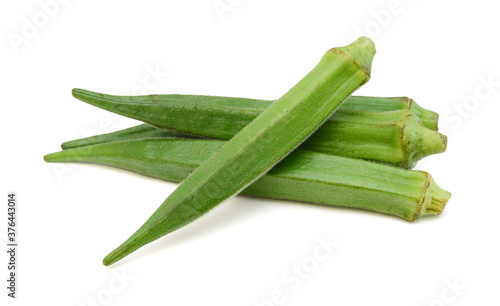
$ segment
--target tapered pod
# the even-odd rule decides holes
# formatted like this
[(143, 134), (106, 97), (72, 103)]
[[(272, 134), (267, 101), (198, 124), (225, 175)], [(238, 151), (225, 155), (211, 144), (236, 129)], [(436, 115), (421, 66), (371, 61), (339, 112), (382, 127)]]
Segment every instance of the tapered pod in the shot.
[(238, 193), (268, 171), (315, 131), (338, 107), (342, 102), (358, 88), (368, 81), (371, 64), (375, 51), (373, 43), (364, 37), (345, 47), (328, 50), (316, 67), (283, 96), (268, 107), (198, 167), (192, 174), (187, 177), (142, 226), (130, 238), (104, 258), (103, 264), (110, 265), (145, 245), (189, 223), (230, 197)]
[[(75, 98), (87, 103), (112, 112), (142, 121), (159, 128), (219, 139), (227, 140), (234, 135), (274, 102), (269, 100), (259, 100), (246, 98), (194, 95), (179, 95), (173, 94), (165, 95), (124, 96), (109, 95), (76, 88), (71, 91)], [(407, 110), (416, 115), (424, 126), (437, 132), (439, 114), (419, 106), (414, 100), (407, 97), (374, 97), (350, 96), (338, 109), (343, 110), (367, 111), (375, 113)], [(333, 114), (331, 119), (335, 120), (336, 114)], [(66, 143), (69, 149), (72, 144)]]
[[(363, 209), (397, 216), (409, 221), (415, 221), (419, 216), (439, 214), (442, 212), (451, 194), (441, 189), (426, 172), (399, 169), (357, 159), (346, 158), (297, 149), (270, 171), (241, 192), (244, 195)], [(174, 182), (181, 182), (213, 154), (222, 147), (225, 141), (213, 140), (169, 138), (142, 139), (118, 141), (69, 149), (46, 155), (45, 160), (49, 162), (75, 162), (100, 164), (128, 170), (147, 176)]]
[[(414, 167), (419, 160), (432, 154), (443, 153), (446, 149), (447, 140), (446, 136), (422, 126), (420, 119), (408, 110), (378, 111), (368, 111), (342, 108), (336, 111), (306, 142), (301, 145), (301, 149), (347, 157), (351, 157), (374, 161), (399, 167), (408, 168)], [(183, 119), (179, 118), (178, 122), (198, 119), (209, 127), (191, 127), (190, 135), (176, 131), (159, 129), (146, 124), (103, 135), (99, 135), (63, 143), (63, 149), (71, 148), (117, 140), (171, 137), (214, 137), (225, 140), (231, 138), (232, 133), (238, 131), (232, 127), (229, 134), (227, 130), (217, 135), (205, 133), (211, 128), (209, 122), (218, 121), (227, 121), (227, 126), (234, 117), (230, 116), (225, 117), (226, 113), (222, 112), (218, 114), (209, 112), (205, 115), (205, 110), (197, 109), (195, 113), (196, 117), (187, 116)], [(242, 125), (250, 123), (239, 121)], [(368, 105), (368, 103), (357, 103), (363, 105)], [(372, 109), (378, 109), (374, 105)]]

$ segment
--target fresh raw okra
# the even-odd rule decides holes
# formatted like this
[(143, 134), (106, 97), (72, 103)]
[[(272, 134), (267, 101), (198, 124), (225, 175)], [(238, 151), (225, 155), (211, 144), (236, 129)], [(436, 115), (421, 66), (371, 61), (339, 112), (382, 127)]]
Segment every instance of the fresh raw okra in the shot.
[[(421, 120), (408, 109), (388, 111), (406, 105), (416, 105), (406, 98), (386, 98), (350, 97), (351, 106), (337, 110), (301, 147), (302, 149), (347, 157), (351, 157), (374, 161), (404, 168), (413, 168), (419, 160), (432, 154), (443, 153), (446, 149), (447, 137), (421, 125)], [(256, 107), (250, 111), (250, 105), (256, 104), (269, 106), (270, 104), (262, 101), (258, 103), (251, 99), (231, 98), (210, 98), (197, 100), (196, 97), (180, 96), (172, 101), (167, 99), (165, 103), (146, 101), (131, 103), (133, 99), (147, 97), (122, 97), (122, 101), (114, 97), (75, 90), (74, 94), (81, 99), (118, 113), (133, 112), (138, 115), (133, 118), (157, 123), (164, 122), (161, 130), (146, 124), (111, 133), (67, 142), (62, 145), (64, 149), (116, 140), (137, 139), (148, 137), (206, 137), (224, 140), (228, 140), (264, 110)], [(433, 112), (414, 106), (422, 113), (431, 115)], [(372, 101), (385, 102), (389, 105), (378, 106)], [(358, 110), (363, 107), (367, 110), (369, 105), (374, 111)], [(160, 109), (157, 105), (163, 105)], [(171, 130), (163, 130), (167, 127)]]
[[(439, 187), (428, 173), (419, 171), (405, 170), (351, 158), (346, 158), (297, 149), (266, 174), (242, 191), (242, 195), (303, 202), (363, 209), (397, 216), (410, 221), (416, 220), (419, 216), (440, 214), (451, 195)], [(47, 155), (44, 159), (49, 162), (76, 162), (100, 164), (128, 170), (143, 175), (167, 181), (181, 182), (213, 154), (221, 148), (225, 141), (217, 140), (169, 138), (141, 139), (117, 141), (69, 149)]]
[(268, 107), (198, 167), (192, 174), (187, 177), (142, 226), (130, 238), (104, 258), (103, 263), (108, 266), (123, 258), (143, 246), (193, 221), (223, 201), (239, 192), (263, 175), (286, 156), (317, 129), (338, 107), (353, 92), (369, 80), (371, 63), (375, 52), (373, 42), (364, 36), (348, 46), (328, 50), (316, 67), (283, 96)]
[[(71, 91), (75, 98), (92, 105), (121, 115), (142, 121), (161, 129), (180, 131), (194, 135), (200, 135), (217, 139), (227, 140), (239, 131), (275, 101), (243, 98), (195, 95), (179, 95), (175, 94), (165, 95), (124, 96), (109, 95), (76, 88)], [(338, 111), (343, 110), (378, 112), (400, 111), (407, 110), (416, 115), (424, 126), (434, 131), (438, 131), (438, 121), (439, 115), (418, 105), (414, 100), (407, 97), (375, 97), (351, 96), (340, 106)], [(333, 113), (332, 120), (337, 116)]]

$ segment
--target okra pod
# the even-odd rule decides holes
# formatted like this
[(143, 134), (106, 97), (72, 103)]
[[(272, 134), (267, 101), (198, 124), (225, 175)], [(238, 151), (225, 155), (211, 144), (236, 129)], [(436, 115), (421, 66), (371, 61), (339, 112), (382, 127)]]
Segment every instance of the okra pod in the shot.
[[(84, 102), (112, 112), (145, 122), (158, 128), (185, 132), (190, 134), (207, 136), (216, 139), (228, 140), (275, 101), (271, 100), (262, 100), (243, 98), (196, 95), (178, 95), (174, 94), (166, 95), (124, 96), (109, 95), (76, 88), (71, 91), (74, 97)], [(338, 110), (348, 110), (382, 112), (406, 110), (410, 111), (420, 119), (422, 125), (434, 131), (438, 131), (438, 114), (422, 107), (413, 100), (407, 97), (377, 97), (349, 96)], [(333, 114), (331, 119), (335, 120), (336, 114)]]
[(286, 156), (318, 128), (336, 109), (342, 102), (358, 88), (368, 81), (371, 64), (375, 50), (373, 43), (368, 38), (364, 37), (347, 46), (328, 50), (316, 67), (283, 96), (267, 108), (198, 167), (192, 174), (187, 177), (142, 226), (130, 238), (104, 258), (103, 264), (110, 265), (145, 245), (189, 223), (207, 212), (218, 204), (239, 192), (263, 175)]
[[(404, 168), (413, 168), (420, 159), (432, 154), (442, 153), (446, 150), (447, 140), (446, 136), (422, 126), (419, 119), (408, 110), (390, 111), (364, 111), (344, 108), (336, 111), (306, 142), (301, 145), (302, 149), (347, 157), (351, 157), (374, 161)], [(63, 143), (63, 149), (117, 140), (170, 137), (193, 137), (188, 134), (168, 130), (158, 129), (146, 124), (108, 134), (95, 136)], [(208, 111), (206, 116), (201, 108), (196, 111), (197, 118), (186, 117), (178, 120), (190, 121), (196, 119), (210, 127), (209, 122), (226, 120), (225, 126), (229, 126), (229, 121), (234, 118), (230, 116), (225, 117), (225, 112), (217, 114)], [(230, 133), (224, 131), (217, 135), (209, 135), (205, 134), (208, 128), (203, 129), (201, 125), (190, 130), (191, 134), (195, 132), (198, 137), (209, 136), (224, 140), (237, 131), (233, 126)], [(358, 103), (363, 106), (368, 103)]]
[[(242, 195), (363, 209), (396, 216), (412, 222), (420, 216), (440, 214), (451, 195), (439, 187), (428, 173), (419, 171), (405, 170), (351, 158), (346, 158), (297, 149), (262, 177), (242, 191)], [(128, 170), (143, 175), (167, 181), (181, 182), (213, 154), (221, 148), (225, 141), (218, 140), (169, 138), (116, 141), (70, 149), (44, 156), (47, 162), (76, 162), (100, 164)]]

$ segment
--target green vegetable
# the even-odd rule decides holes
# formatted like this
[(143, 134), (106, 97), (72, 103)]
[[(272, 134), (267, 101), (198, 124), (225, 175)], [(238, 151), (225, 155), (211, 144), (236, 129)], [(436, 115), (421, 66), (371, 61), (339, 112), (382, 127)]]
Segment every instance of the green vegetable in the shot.
[[(364, 209), (397, 216), (412, 222), (420, 216), (440, 214), (451, 195), (437, 186), (428, 173), (401, 169), (369, 162), (297, 149), (266, 174), (240, 193), (244, 195), (313, 203)], [(163, 139), (145, 139), (118, 141), (64, 150), (44, 156), (47, 162), (79, 162), (100, 164), (128, 170), (144, 175), (168, 181), (181, 182), (214, 153), (218, 151), (225, 142), (216, 140), (161, 138)]]
[[(228, 97), (193, 95), (174, 95), (119, 96), (102, 94), (81, 89), (73, 89), (72, 93), (74, 97), (82, 101), (109, 111), (148, 123), (153, 126), (163, 129), (179, 131), (195, 135), (201, 135), (217, 139), (228, 140), (275, 101)], [(409, 110), (418, 117), (424, 126), (437, 132), (438, 114), (432, 111), (423, 108), (411, 99), (406, 97), (393, 97), (389, 98), (373, 97), (349, 96), (338, 110), (346, 110), (382, 112), (401, 110)], [(335, 120), (336, 114), (333, 114), (331, 118)], [(69, 142), (64, 145), (71, 146)]]
[[(349, 109), (338, 109), (301, 147), (302, 149), (347, 157), (351, 157), (374, 161), (405, 168), (413, 168), (420, 159), (432, 154), (440, 153), (446, 151), (447, 137), (422, 126), (419, 119), (408, 110), (375, 112)], [(200, 137), (214, 137), (218, 139), (227, 140), (231, 138), (233, 134), (239, 132), (230, 124), (235, 116), (226, 116), (227, 112), (222, 110), (228, 108), (218, 107), (218, 112), (207, 111), (205, 107), (198, 107), (193, 112), (199, 117), (187, 116), (175, 116), (171, 123), (177, 122), (181, 126), (191, 125), (190, 134), (158, 129), (145, 124), (109, 134), (96, 136), (67, 142), (62, 145), (63, 149), (117, 140), (170, 137), (192, 137), (193, 133)], [(221, 132), (215, 136), (215, 130), (211, 128), (211, 122), (224, 122), (223, 126), (219, 125)], [(159, 114), (169, 111), (165, 110), (157, 110), (150, 115)], [(241, 126), (250, 123), (239, 120)], [(179, 109), (183, 112), (186, 111), (178, 106), (175, 110)], [(353, 103), (360, 105), (365, 105), (368, 103)], [(212, 131), (208, 136), (207, 131)]]
[(223, 201), (236, 194), (268, 171), (302, 142), (323, 123), (340, 104), (359, 87), (368, 81), (371, 64), (375, 50), (373, 43), (364, 36), (348, 46), (329, 50), (314, 69), (282, 97), (271, 105), (196, 169), (191, 175), (187, 177), (153, 214), (140, 229), (135, 232), (130, 238), (104, 258), (103, 264), (110, 265), (145, 245), (193, 221)]

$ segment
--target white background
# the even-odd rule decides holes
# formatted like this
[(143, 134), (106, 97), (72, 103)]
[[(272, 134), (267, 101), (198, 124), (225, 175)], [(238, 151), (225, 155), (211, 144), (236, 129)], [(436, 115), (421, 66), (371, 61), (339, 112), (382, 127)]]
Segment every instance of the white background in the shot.
[[(9, 190), (19, 193), (19, 277), (18, 300), (6, 299), (7, 255), (0, 251), (1, 299), (11, 305), (94, 305), (146, 305), (270, 305), (270, 297), (282, 291), (281, 305), (499, 305), (500, 267), (499, 228), (498, 129), (500, 67), (499, 8), (496, 1), (433, 1), (429, 0), (315, 1), (210, 0), (196, 1), (72, 1), (52, 7), (48, 19), (38, 1), (2, 1), (0, 9), (1, 114), (2, 148), (1, 188), (4, 199)], [(449, 136), (448, 152), (422, 160), (417, 169), (429, 171), (440, 186), (454, 193), (443, 215), (410, 223), (394, 217), (353, 210), (234, 197), (194, 223), (147, 246), (110, 268), (101, 265), (102, 257), (132, 234), (177, 186), (112, 168), (84, 165), (54, 165), (43, 163), (43, 155), (58, 150), (61, 142), (132, 126), (138, 123), (83, 103), (71, 97), (71, 88), (78, 87), (111, 94), (158, 93), (184, 93), (277, 99), (312, 69), (327, 49), (352, 41), (361, 34), (369, 35), (378, 46), (371, 81), (358, 91), (357, 95), (410, 96), (423, 106), (441, 113), (440, 131)], [(320, 239), (335, 241), (339, 247), (296, 287), (281, 280), (294, 266), (309, 261)], [(6, 242), (6, 198), (1, 213), (2, 251)], [(35, 32), (23, 34), (23, 26), (38, 17)], [(213, 5), (229, 5), (231, 9), (219, 14)], [(160, 69), (159, 78), (151, 79), (151, 70)], [(487, 91), (482, 82), (488, 79), (494, 81)]]

